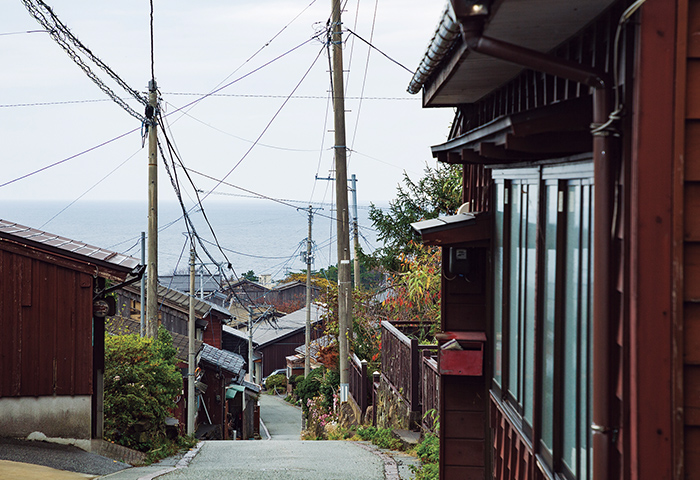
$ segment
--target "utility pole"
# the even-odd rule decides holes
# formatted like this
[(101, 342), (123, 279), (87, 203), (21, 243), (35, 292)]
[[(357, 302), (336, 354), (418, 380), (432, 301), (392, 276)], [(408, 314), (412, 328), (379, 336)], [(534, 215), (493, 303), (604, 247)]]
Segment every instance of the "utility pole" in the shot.
[(148, 201), (149, 205), (148, 220), (148, 252), (147, 279), (146, 336), (155, 337), (158, 329), (158, 303), (157, 295), (158, 273), (158, 206), (157, 151), (157, 86), (154, 78), (149, 83), (149, 103), (146, 109), (146, 115), (148, 119), (148, 140), (149, 146), (148, 169)]
[(187, 435), (194, 435), (195, 431), (195, 380), (194, 376), (195, 368), (195, 276), (195, 255), (194, 242), (192, 241), (190, 256), (190, 277), (189, 288), (190, 292), (189, 307), (188, 338), (188, 379), (187, 402)]
[(249, 378), (250, 383), (256, 383), (254, 379), (254, 373), (253, 350), (253, 309), (252, 305), (249, 305), (248, 310), (249, 315), (248, 326), (248, 358)]
[(349, 332), (352, 322), (352, 307), (350, 265), (349, 230), (347, 183), (345, 120), (343, 73), (341, 11), (340, 0), (332, 0), (331, 29), (330, 39), (332, 46), (332, 68), (335, 146), (336, 194), (337, 216), (338, 282), (339, 354), (340, 394), (340, 403), (347, 402), (349, 390)]
[(311, 253), (312, 245), (312, 230), (313, 210), (311, 204), (308, 209), (308, 231), (306, 255), (306, 264), (307, 268), (306, 275), (306, 317), (305, 340), (305, 357), (304, 374), (306, 378), (311, 371), (310, 362), (311, 350), (310, 352), (311, 332), (311, 271), (312, 257)]
[[(142, 274), (140, 282), (140, 336), (144, 338), (145, 332), (145, 310), (146, 306), (145, 304), (146, 278)], [(141, 232), (141, 263), (143, 266), (146, 262), (146, 247), (145, 232)]]
[(360, 289), (361, 285), (360, 266), (358, 254), (359, 250), (359, 232), (358, 223), (357, 200), (356, 174), (351, 174), (351, 188), (353, 200), (353, 225), (354, 247), (354, 269), (355, 289)]

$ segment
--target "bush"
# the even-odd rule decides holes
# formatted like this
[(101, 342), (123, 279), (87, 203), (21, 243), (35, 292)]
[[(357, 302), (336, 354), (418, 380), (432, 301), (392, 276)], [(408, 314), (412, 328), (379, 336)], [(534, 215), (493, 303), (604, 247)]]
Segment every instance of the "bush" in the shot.
[(172, 452), (171, 446), (184, 442), (180, 439), (168, 440), (164, 420), (169, 416), (175, 405), (174, 400), (182, 392), (183, 384), (182, 376), (176, 365), (176, 351), (172, 344), (172, 337), (168, 331), (161, 327), (156, 338), (142, 338), (138, 335), (106, 335), (105, 340), (104, 408), (105, 420), (105, 438), (121, 445), (144, 452), (157, 451), (166, 456)]
[(439, 480), (439, 439), (434, 433), (427, 433), (420, 444), (416, 448), (416, 453), (421, 462), (420, 467), (411, 467), (415, 475), (415, 480)]
[(392, 430), (387, 428), (379, 428), (372, 426), (366, 427), (358, 427), (357, 434), (362, 440), (369, 441), (376, 445), (380, 448), (400, 451), (403, 450), (403, 444), (400, 439), (396, 438)]
[(287, 385), (287, 379), (285, 375), (281, 374), (276, 374), (268, 377), (265, 382), (265, 388), (269, 391), (273, 393), (281, 393), (286, 391)]

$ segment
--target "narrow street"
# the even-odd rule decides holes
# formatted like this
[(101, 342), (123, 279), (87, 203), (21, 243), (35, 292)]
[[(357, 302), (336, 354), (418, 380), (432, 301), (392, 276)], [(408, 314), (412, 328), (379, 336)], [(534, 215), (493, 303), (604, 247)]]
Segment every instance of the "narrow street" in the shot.
[(127, 469), (101, 478), (107, 480), (150, 480), (156, 478), (166, 480), (223, 480), (227, 479), (304, 480), (396, 480), (412, 478), (408, 473), (408, 469), (397, 465), (395, 459), (363, 443), (346, 441), (300, 441), (301, 425), (301, 410), (285, 402), (282, 398), (263, 394), (260, 399), (262, 423), (261, 431), (262, 441), (204, 441), (193, 459), (185, 467), (183, 462), (169, 461), (148, 467)]
[[(189, 466), (160, 477), (165, 480), (187, 479), (196, 480), (222, 479), (309, 480), (319, 479), (378, 480), (384, 479), (384, 463), (380, 457), (351, 442), (337, 441), (301, 441), (301, 411), (278, 397), (263, 394), (260, 399), (262, 423), (261, 434), (265, 440), (257, 441), (206, 441)], [(271, 436), (267, 441), (265, 427)]]

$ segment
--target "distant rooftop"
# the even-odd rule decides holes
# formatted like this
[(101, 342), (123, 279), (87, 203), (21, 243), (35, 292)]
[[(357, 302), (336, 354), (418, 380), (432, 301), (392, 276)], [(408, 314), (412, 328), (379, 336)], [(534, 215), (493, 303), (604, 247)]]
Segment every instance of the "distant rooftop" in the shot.
[[(305, 328), (306, 322), (306, 307), (276, 319), (258, 323), (254, 329), (253, 334), (253, 338), (261, 347), (265, 344), (273, 342), (298, 331)], [(311, 314), (310, 318), (312, 325), (322, 320), (321, 316), (325, 311), (324, 307), (311, 303)]]

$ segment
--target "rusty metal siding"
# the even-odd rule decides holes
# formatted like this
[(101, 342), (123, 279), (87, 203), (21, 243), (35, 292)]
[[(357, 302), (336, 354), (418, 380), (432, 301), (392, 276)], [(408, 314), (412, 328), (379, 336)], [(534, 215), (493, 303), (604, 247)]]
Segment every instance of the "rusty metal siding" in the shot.
[(0, 249), (0, 307), (2, 335), (0, 361), (0, 369), (3, 373), (0, 383), (0, 396), (88, 395), (92, 393), (92, 279), (90, 275), (11, 251)]

